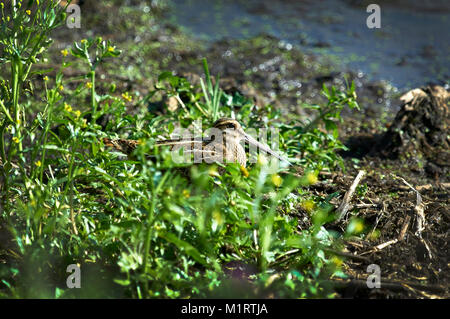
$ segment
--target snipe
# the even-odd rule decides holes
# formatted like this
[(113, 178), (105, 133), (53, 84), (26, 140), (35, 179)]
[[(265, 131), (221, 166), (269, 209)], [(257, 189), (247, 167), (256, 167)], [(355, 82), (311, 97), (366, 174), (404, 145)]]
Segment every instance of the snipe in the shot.
[[(217, 163), (232, 162), (237, 162), (244, 167), (246, 166), (247, 158), (245, 150), (241, 143), (242, 139), (260, 150), (273, 156), (280, 160), (290, 164), (289, 160), (279, 155), (267, 146), (259, 142), (245, 132), (239, 122), (230, 118), (221, 118), (214, 123), (212, 133), (209, 137), (201, 139), (172, 139), (157, 141), (156, 144), (170, 146), (172, 150), (176, 150), (183, 148), (184, 154), (193, 153), (195, 161), (202, 161), (208, 163), (219, 162)], [(128, 155), (138, 146), (139, 142), (134, 140), (104, 138), (103, 141), (106, 146), (112, 147)]]

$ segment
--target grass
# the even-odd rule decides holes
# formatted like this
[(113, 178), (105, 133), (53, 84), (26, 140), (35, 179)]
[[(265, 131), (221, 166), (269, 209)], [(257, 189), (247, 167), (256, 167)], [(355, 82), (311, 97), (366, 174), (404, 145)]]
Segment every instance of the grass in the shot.
[[(213, 85), (206, 58), (203, 62), (206, 81), (198, 87), (167, 71), (160, 74), (153, 89), (144, 97), (137, 97), (130, 92), (118, 93), (113, 86), (106, 87), (97, 80), (97, 68), (122, 53), (113, 44), (98, 37), (75, 42), (70, 50), (61, 50), (63, 60), (55, 75), (38, 64), (51, 44), (48, 34), (65, 20), (62, 10), (54, 1), (31, 2), (2, 11), (2, 68), (9, 68), (10, 77), (2, 77), (0, 124), (1, 170), (1, 208), (0, 223), (9, 240), (0, 247), (0, 296), (26, 298), (117, 297), (147, 298), (234, 297), (333, 297), (335, 292), (328, 280), (333, 276), (343, 276), (340, 258), (329, 253), (330, 248), (338, 249), (342, 234), (327, 231), (323, 226), (334, 218), (330, 199), (311, 195), (307, 186), (315, 182), (319, 170), (335, 168), (342, 162), (336, 150), (344, 148), (337, 131), (341, 111), (346, 105), (357, 109), (353, 85), (349, 85), (347, 92), (324, 88), (327, 105), (307, 105), (318, 110), (318, 117), (308, 124), (285, 119), (271, 106), (259, 111), (251, 100), (237, 93), (229, 94), (220, 89), (218, 75)], [(247, 169), (236, 164), (196, 165), (174, 163), (169, 150), (156, 148), (154, 142), (161, 136), (167, 136), (178, 127), (190, 127), (197, 121), (207, 128), (218, 118), (235, 116), (246, 129), (263, 123), (260, 129), (278, 128), (280, 148), (306, 170), (305, 177), (271, 171), (264, 156)], [(105, 147), (101, 141), (105, 136), (138, 139), (142, 142), (130, 158)], [(178, 108), (172, 110), (165, 104), (163, 113), (149, 112), (148, 103), (157, 95), (176, 98)], [(79, 264), (82, 270), (82, 289), (68, 289), (66, 283), (68, 264)], [(73, 65), (81, 66), (86, 74), (72, 78), (63, 76), (63, 70)], [(33, 96), (21, 90), (28, 83), (40, 83), (44, 89)], [(307, 211), (310, 227), (300, 228), (299, 211)], [(245, 269), (240, 276), (236, 268)]]

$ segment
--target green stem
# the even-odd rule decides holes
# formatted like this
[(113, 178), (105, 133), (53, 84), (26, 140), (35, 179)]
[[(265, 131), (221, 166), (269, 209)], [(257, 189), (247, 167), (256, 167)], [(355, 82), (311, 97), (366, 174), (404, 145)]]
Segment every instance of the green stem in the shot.
[(75, 142), (72, 142), (71, 147), (71, 153), (70, 155), (71, 157), (69, 166), (68, 179), (63, 195), (64, 198), (68, 192), (66, 191), (70, 191), (69, 196), (70, 218), (73, 230), (76, 235), (78, 234), (77, 228), (76, 228), (74, 212), (73, 207), (73, 188), (74, 188), (73, 184), (74, 180), (73, 176), (75, 156)]
[[(152, 228), (155, 218), (155, 212), (157, 201), (157, 197), (165, 182), (169, 176), (169, 171), (167, 171), (161, 180), (156, 188), (152, 187), (152, 198), (150, 210), (147, 217), (147, 230), (144, 245), (144, 251), (143, 270), (143, 274), (145, 274), (147, 269), (149, 255), (150, 249), (151, 236), (153, 232), (153, 228)], [(144, 295), (147, 295), (148, 291), (148, 281), (144, 281), (144, 286), (145, 288)]]
[(7, 160), (7, 156), (5, 150), (4, 136), (4, 132), (6, 127), (6, 121), (5, 121), (0, 128), (0, 149), (2, 160), (2, 169), (1, 169), (3, 176), (3, 183), (1, 201), (3, 208), (6, 212), (9, 205), (9, 199), (8, 201), (7, 196), (9, 193), (9, 178), (10, 164)]
[(2, 110), (5, 114), (6, 115), (8, 120), (12, 123), (14, 123), (14, 121), (11, 116), (3, 101), (1, 99), (0, 101), (0, 105), (2, 109)]
[(43, 179), (43, 175), (45, 164), (44, 165), (45, 161), (46, 150), (45, 145), (47, 144), (48, 138), (48, 132), (50, 128), (51, 119), (51, 115), (53, 103), (53, 100), (52, 103), (48, 110), (47, 122), (44, 131), (43, 135), (44, 134), (42, 143), (43, 149), (41, 159), (41, 165), (39, 175), (39, 180), (42, 186)]
[(91, 124), (95, 124), (96, 118), (97, 109), (97, 105), (95, 97), (96, 96), (95, 89), (95, 70), (91, 70), (91, 81), (92, 85), (91, 90), (91, 103), (92, 111)]
[(16, 135), (19, 140), (18, 147), (20, 152), (23, 150), (21, 138), (21, 128), (20, 117), (19, 96), (20, 90), (19, 81), (20, 65), (19, 67), (20, 62), (20, 58), (14, 57), (11, 67), (12, 67), (12, 88), (13, 102), (14, 118), (14, 122), (16, 133)]

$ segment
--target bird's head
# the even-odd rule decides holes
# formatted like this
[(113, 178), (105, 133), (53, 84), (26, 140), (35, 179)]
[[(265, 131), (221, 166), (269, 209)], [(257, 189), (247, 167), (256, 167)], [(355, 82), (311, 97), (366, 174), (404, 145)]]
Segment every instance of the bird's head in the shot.
[(280, 160), (290, 164), (289, 160), (279, 155), (268, 147), (268, 146), (263, 144), (259, 142), (251, 136), (249, 134), (245, 133), (241, 125), (237, 120), (229, 118), (221, 118), (214, 123), (213, 127), (221, 131), (224, 136), (230, 136), (234, 138), (239, 142), (243, 139), (250, 144), (267, 153), (275, 157)]

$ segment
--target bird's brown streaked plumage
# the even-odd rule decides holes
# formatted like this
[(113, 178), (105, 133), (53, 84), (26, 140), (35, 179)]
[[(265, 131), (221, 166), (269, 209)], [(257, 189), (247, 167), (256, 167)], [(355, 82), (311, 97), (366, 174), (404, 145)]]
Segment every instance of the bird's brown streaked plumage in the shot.
[[(214, 123), (210, 137), (200, 139), (196, 138), (192, 139), (172, 139), (157, 141), (156, 144), (162, 146), (171, 146), (172, 150), (184, 149), (184, 154), (193, 154), (195, 160), (203, 161), (209, 163), (237, 162), (244, 167), (246, 166), (247, 158), (244, 147), (240, 143), (244, 140), (271, 155), (290, 164), (288, 160), (282, 157), (276, 153), (267, 146), (257, 141), (252, 137), (244, 132), (240, 123), (233, 119), (229, 118), (221, 118)], [(105, 145), (128, 155), (138, 146), (140, 141), (123, 139), (114, 139), (104, 138), (103, 141)]]

